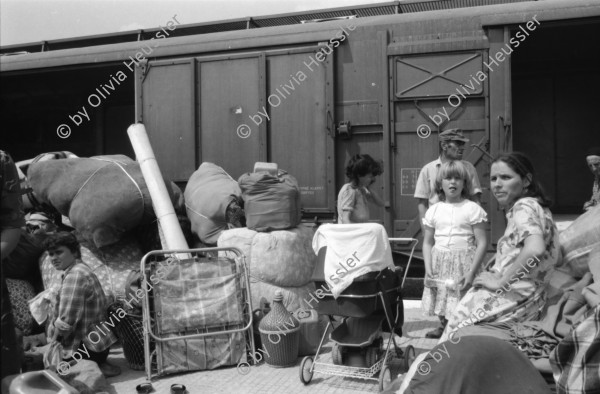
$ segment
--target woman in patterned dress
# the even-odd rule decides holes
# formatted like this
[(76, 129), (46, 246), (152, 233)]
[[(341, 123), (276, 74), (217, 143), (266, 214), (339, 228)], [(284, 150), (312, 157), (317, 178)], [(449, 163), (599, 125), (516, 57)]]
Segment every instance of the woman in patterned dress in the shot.
[(477, 276), (473, 282), (473, 286), (460, 301), (454, 311), (448, 318), (449, 322), (440, 342), (447, 340), (451, 333), (462, 327), (481, 322), (525, 321), (538, 319), (546, 301), (546, 285), (559, 256), (558, 234), (549, 209), (549, 202), (537, 180), (534, 169), (529, 159), (521, 153), (514, 152), (501, 155), (492, 163), (490, 179), (492, 192), (500, 205), (506, 212), (507, 226), (504, 234), (498, 242), (495, 263), (491, 268)]

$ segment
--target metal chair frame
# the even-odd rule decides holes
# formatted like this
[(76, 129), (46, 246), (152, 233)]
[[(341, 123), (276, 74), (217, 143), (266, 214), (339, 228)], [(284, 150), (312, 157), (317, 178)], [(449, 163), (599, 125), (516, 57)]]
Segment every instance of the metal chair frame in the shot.
[[(180, 250), (156, 250), (148, 253), (141, 259), (140, 268), (142, 276), (142, 289), (148, 289), (149, 279), (150, 273), (148, 269), (148, 261), (151, 257), (162, 255), (178, 261), (194, 258), (199, 258), (198, 254), (205, 253), (231, 252), (235, 254), (234, 259), (241, 269), (242, 278), (246, 300), (242, 306), (242, 310), (247, 311), (243, 317), (247, 317), (245, 326), (237, 329), (231, 329), (171, 337), (164, 337), (159, 333), (155, 332), (155, 327), (153, 327), (150, 311), (150, 304), (149, 295), (145, 294), (142, 300), (143, 319), (144, 331), (144, 354), (147, 379), (151, 381), (152, 375), (152, 358), (157, 355), (157, 350), (150, 352), (150, 341), (161, 342), (203, 338), (218, 335), (230, 334), (242, 332), (247, 332), (246, 351), (250, 354), (255, 354), (255, 347), (253, 331), (253, 322), (249, 276), (249, 273), (244, 254), (238, 248), (232, 247), (214, 247), (210, 248), (203, 248)], [(192, 257), (192, 253), (197, 255)]]

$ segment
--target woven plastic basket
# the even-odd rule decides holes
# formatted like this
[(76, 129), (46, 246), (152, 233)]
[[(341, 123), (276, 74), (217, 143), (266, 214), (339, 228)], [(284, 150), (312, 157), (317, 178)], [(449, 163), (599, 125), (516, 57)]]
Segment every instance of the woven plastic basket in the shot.
[[(122, 343), (124, 355), (130, 368), (134, 370), (144, 370), (145, 366), (144, 349), (143, 330), (142, 316), (130, 314), (128, 313), (126, 316), (122, 317), (115, 327), (114, 331)], [(111, 311), (115, 312), (124, 305), (120, 303), (115, 303), (109, 308), (109, 312)]]
[(287, 367), (295, 364), (298, 357), (300, 334), (300, 323), (282, 304), (283, 297), (281, 292), (278, 291), (273, 301), (271, 310), (260, 322), (259, 329), (265, 355), (265, 360), (268, 365), (275, 367)]

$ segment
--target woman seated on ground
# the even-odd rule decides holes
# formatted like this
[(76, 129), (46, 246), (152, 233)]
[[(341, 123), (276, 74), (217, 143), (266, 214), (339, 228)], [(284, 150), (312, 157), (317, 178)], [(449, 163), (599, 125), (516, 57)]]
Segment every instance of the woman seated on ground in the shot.
[[(78, 352), (81, 358), (96, 362), (103, 374), (107, 377), (119, 375), (121, 369), (106, 362), (112, 344), (116, 342), (116, 336), (102, 324), (105, 320), (108, 302), (98, 279), (88, 266), (81, 261), (80, 245), (73, 233), (59, 232), (49, 236), (43, 243), (56, 270), (64, 271), (56, 305), (52, 311), (49, 321), (48, 333), (52, 341), (59, 341), (63, 346), (68, 362), (77, 360), (74, 354)], [(99, 326), (104, 327), (103, 331)]]
[(480, 322), (490, 322), (538, 320), (546, 301), (546, 286), (551, 272), (559, 257), (558, 233), (548, 208), (549, 202), (537, 180), (534, 169), (529, 159), (521, 153), (514, 152), (501, 155), (492, 163), (490, 179), (491, 183), (491, 190), (501, 207), (505, 210), (508, 223), (503, 237), (498, 241), (495, 264), (474, 279), (473, 286), (460, 301), (454, 311), (448, 318), (448, 324), (440, 343), (448, 339), (449, 335), (459, 328)]

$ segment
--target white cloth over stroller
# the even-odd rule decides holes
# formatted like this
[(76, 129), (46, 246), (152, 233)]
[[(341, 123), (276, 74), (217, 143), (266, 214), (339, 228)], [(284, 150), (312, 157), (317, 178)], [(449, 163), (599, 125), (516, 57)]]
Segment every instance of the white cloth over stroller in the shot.
[(376, 223), (365, 223), (361, 224), (326, 224), (319, 227), (313, 239), (312, 247), (316, 254), (322, 247), (327, 246), (327, 251), (324, 268), (325, 279), (331, 290), (332, 295), (336, 298), (352, 283), (354, 279), (369, 272), (381, 271), (386, 268), (394, 269), (393, 261), (388, 237), (384, 227)]

